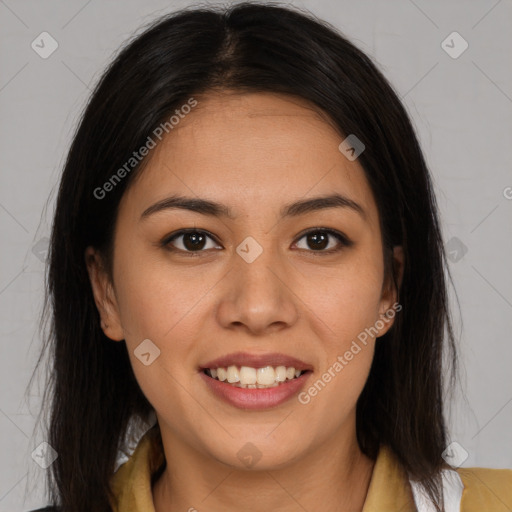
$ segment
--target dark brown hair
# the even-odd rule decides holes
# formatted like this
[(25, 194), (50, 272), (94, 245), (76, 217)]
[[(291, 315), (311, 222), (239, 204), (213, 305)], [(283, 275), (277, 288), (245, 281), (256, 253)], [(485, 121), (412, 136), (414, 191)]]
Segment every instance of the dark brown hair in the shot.
[(377, 343), (371, 372), (357, 404), (357, 436), (362, 452), (375, 459), (380, 443), (390, 446), (411, 478), (420, 481), (440, 511), (443, 507), (439, 470), (445, 465), (441, 454), (446, 446), (446, 428), (443, 413), (443, 354), (446, 349), (452, 381), (456, 370), (456, 352), (447, 299), (447, 268), (432, 181), (411, 122), (397, 94), (371, 60), (331, 25), (293, 7), (251, 2), (225, 8), (193, 6), (160, 18), (121, 50), (100, 79), (82, 115), (64, 167), (56, 204), (50, 247), (45, 314), (51, 312), (51, 325), (43, 350), (51, 359), (45, 405), (51, 408), (47, 440), (60, 455), (51, 467), (49, 498), (64, 511), (108, 511), (109, 481), (130, 418), (147, 418), (152, 409), (135, 380), (124, 343), (113, 343), (102, 332), (85, 264), (84, 251), (89, 244), (101, 249), (111, 264), (113, 231), (119, 202), (126, 188), (144, 167), (139, 165), (101, 200), (93, 194), (143, 145), (154, 129), (192, 96), (224, 89), (252, 92), (268, 91), (301, 97), (323, 110), (343, 134), (354, 134), (367, 146), (359, 158), (374, 195), (380, 215), (387, 275), (392, 275), (391, 248), (402, 244), (406, 264), (399, 296), (403, 308), (394, 325)]

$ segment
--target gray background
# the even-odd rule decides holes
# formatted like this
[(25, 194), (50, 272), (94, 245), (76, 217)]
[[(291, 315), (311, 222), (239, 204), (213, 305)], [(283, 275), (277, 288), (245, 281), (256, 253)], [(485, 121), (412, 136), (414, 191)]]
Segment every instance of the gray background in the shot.
[[(510, 0), (441, 1), (411, 0), (375, 1), (305, 0), (292, 3), (307, 9), (342, 30), (354, 43), (373, 57), (403, 99), (415, 125), (434, 178), (442, 218), (443, 232), (452, 260), (450, 265), (461, 306), (461, 318), (455, 313), (463, 371), (461, 391), (456, 394), (450, 418), (450, 436), (469, 453), (462, 466), (512, 467), (512, 379), (510, 370), (512, 315), (512, 239), (511, 235), (512, 205), (512, 72), (510, 57), (512, 45), (512, 4)], [(57, 183), (78, 115), (92, 87), (118, 47), (141, 26), (161, 14), (192, 3), (185, 1), (0, 1), (0, 157), (1, 161), (0, 222), (2, 244), (0, 272), (0, 307), (2, 347), (0, 362), (0, 511), (27, 510), (44, 504), (41, 492), (45, 471), (32, 461), (31, 452), (45, 439), (34, 427), (42, 390), (36, 385), (28, 396), (24, 395), (39, 349), (38, 319), (42, 303), (45, 239), (48, 235)], [(30, 45), (45, 30), (58, 42), (58, 50), (43, 60)], [(440, 44), (455, 30), (470, 44), (458, 58), (451, 58)], [(461, 48), (459, 41), (448, 39), (453, 52)]]

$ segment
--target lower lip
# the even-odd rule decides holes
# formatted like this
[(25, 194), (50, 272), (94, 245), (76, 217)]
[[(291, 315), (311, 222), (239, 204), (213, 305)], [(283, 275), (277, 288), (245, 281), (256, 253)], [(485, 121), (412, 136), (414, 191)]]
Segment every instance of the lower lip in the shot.
[(310, 371), (306, 372), (299, 377), (286, 382), (271, 388), (260, 388), (253, 389), (236, 387), (208, 376), (201, 370), (199, 373), (211, 391), (223, 400), (236, 407), (243, 409), (258, 410), (271, 408), (279, 405), (285, 402), (300, 391), (311, 373)]

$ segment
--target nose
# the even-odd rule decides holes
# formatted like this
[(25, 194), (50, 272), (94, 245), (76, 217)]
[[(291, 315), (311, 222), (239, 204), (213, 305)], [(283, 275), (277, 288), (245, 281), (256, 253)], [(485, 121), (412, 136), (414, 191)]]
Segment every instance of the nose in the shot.
[(231, 269), (221, 283), (221, 291), (216, 313), (218, 322), (226, 329), (238, 329), (254, 335), (260, 335), (277, 331), (292, 326), (300, 317), (299, 308), (300, 300), (294, 292), (291, 274), (284, 264), (278, 259), (270, 249), (264, 249), (256, 259), (245, 258), (234, 252)]

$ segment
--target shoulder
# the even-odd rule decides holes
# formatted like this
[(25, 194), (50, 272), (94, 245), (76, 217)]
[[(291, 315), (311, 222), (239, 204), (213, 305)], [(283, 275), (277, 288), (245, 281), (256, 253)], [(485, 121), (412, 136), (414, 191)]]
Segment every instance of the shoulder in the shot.
[(58, 508), (53, 506), (48, 506), (43, 508), (37, 509), (28, 512), (60, 512)]
[(456, 470), (464, 486), (462, 495), (461, 508), (461, 512), (479, 512), (483, 510), (491, 510), (494, 512), (507, 512), (512, 510), (512, 469), (506, 469), (476, 468), (459, 468)]

